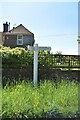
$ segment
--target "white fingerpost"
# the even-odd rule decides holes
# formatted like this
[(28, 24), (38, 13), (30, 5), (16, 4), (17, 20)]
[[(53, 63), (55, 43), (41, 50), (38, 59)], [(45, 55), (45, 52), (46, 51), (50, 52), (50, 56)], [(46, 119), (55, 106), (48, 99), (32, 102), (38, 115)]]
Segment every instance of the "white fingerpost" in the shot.
[(33, 75), (34, 79), (34, 85), (37, 85), (38, 73), (38, 44), (35, 44), (34, 47), (34, 77)]
[(51, 49), (51, 47), (38, 47), (38, 44), (33, 45), (35, 46), (29, 46), (28, 44), (28, 49), (30, 50), (34, 50), (34, 75), (33, 73), (34, 85), (38, 86), (37, 85), (38, 77), (38, 51), (41, 50), (45, 50), (50, 51)]

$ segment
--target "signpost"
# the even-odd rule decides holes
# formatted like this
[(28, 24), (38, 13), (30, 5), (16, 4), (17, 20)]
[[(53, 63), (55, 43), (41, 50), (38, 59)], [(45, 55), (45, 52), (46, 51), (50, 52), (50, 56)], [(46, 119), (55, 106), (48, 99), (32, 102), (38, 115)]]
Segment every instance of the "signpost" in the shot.
[(38, 73), (38, 51), (41, 50), (45, 50), (50, 51), (51, 49), (51, 47), (38, 47), (38, 44), (33, 45), (35, 46), (28, 46), (29, 51), (30, 50), (33, 50), (34, 52), (34, 74), (33, 75), (34, 85), (37, 85)]

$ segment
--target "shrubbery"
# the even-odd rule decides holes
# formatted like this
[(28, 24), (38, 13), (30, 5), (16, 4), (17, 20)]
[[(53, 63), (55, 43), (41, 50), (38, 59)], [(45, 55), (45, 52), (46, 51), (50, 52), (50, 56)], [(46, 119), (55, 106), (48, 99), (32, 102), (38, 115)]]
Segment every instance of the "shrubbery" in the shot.
[[(26, 68), (28, 64), (29, 65), (32, 65), (33, 63), (34, 58), (33, 55), (33, 51), (26, 50), (23, 48), (21, 48), (17, 47), (12, 49), (8, 47), (2, 47), (2, 62), (3, 68)], [(47, 52), (41, 51), (39, 51), (39, 55), (37, 56), (41, 59), (38, 60), (39, 65), (43, 66), (47, 66), (45, 65), (49, 66), (51, 64), (52, 60), (52, 58), (50, 59), (51, 54), (50, 53), (46, 51)]]
[[(2, 47), (2, 62), (3, 68), (25, 68), (30, 65), (32, 65), (34, 60), (34, 56), (33, 51), (26, 50), (23, 48), (21, 48), (17, 47), (12, 49), (8, 47)], [(80, 64), (79, 59), (77, 56), (67, 56), (69, 55), (65, 56), (59, 55), (58, 54), (54, 55), (50, 52), (46, 51), (39, 51), (38, 54), (38, 65), (41, 67), (46, 67), (44, 68), (50, 67), (48, 68), (53, 67), (59, 66), (68, 67), (75, 67), (73, 66), (79, 67)]]
[(30, 64), (32, 64), (33, 58), (33, 52), (32, 51), (28, 51), (27, 49), (27, 51), (23, 48), (19, 48), (17, 47), (12, 49), (8, 47), (2, 47), (2, 59), (3, 69), (4, 67), (8, 68), (6, 67), (18, 68), (22, 68)]

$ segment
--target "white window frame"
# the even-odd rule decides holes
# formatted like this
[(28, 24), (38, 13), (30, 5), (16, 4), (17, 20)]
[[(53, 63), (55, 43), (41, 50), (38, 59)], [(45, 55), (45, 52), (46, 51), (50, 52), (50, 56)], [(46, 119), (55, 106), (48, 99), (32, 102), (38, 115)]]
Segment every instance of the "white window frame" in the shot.
[(3, 45), (5, 41), (5, 36), (3, 36)]
[[(23, 45), (23, 36), (22, 34), (18, 34), (17, 37), (17, 45), (22, 45)], [(20, 38), (19, 40), (19, 36), (22, 36), (21, 40)], [(19, 41), (22, 41), (22, 43), (20, 44)]]

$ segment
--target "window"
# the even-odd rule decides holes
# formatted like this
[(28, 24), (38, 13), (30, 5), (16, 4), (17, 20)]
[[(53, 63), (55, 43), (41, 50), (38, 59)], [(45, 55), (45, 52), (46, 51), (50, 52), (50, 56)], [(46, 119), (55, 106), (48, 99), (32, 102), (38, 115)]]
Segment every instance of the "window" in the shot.
[(17, 45), (23, 45), (23, 35), (17, 35)]
[(8, 37), (7, 38), (8, 40)]
[(3, 45), (5, 41), (5, 36), (3, 36)]

